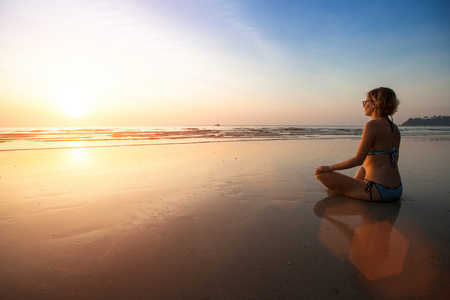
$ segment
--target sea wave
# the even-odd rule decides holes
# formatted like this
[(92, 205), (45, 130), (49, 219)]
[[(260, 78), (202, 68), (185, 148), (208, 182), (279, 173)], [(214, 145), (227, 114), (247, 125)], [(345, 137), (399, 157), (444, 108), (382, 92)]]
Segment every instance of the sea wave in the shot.
[[(159, 127), (123, 127), (69, 128), (0, 128), (0, 151), (36, 149), (121, 146), (184, 143), (226, 142), (233, 141), (273, 140), (322, 139), (353, 139), (360, 138), (363, 130), (361, 126), (194, 126), (163, 126)], [(402, 137), (423, 137), (441, 139), (450, 139), (450, 127), (401, 127)]]

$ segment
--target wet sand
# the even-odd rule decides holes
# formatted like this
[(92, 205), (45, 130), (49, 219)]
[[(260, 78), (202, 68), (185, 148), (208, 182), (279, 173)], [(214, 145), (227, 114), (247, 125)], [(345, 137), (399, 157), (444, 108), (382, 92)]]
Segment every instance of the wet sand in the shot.
[(128, 147), (0, 152), (0, 294), (2, 299), (296, 299), (308, 298), (377, 299), (445, 298), (449, 296), (450, 266), (450, 178), (447, 173), (450, 142), (409, 138), (402, 141), (399, 164), (404, 185), (402, 201), (386, 204), (365, 202), (330, 194), (314, 177), (315, 167), (349, 158), (356, 151), (358, 140), (331, 140), (270, 141)]

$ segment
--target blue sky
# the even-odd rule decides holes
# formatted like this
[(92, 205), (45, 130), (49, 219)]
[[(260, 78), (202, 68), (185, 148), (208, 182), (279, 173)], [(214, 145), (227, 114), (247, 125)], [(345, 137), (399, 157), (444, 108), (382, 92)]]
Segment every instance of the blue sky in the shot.
[(170, 0), (146, 1), (142, 0), (62, 1), (3, 0), (0, 4), (0, 102), (2, 108), (0, 126), (66, 126), (163, 125), (208, 125), (219, 121), (224, 124), (338, 124), (359, 125), (366, 121), (361, 104), (366, 92), (380, 86), (388, 86), (396, 91), (402, 103), (394, 119), (401, 123), (410, 117), (422, 117), (426, 115), (450, 115), (450, 21), (450, 5), (445, 1), (280, 1)]

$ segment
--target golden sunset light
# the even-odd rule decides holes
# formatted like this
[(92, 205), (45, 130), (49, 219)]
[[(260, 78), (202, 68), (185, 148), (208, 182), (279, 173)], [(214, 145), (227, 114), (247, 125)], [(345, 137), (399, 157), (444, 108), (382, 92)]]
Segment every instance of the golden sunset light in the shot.
[(450, 1), (446, 0), (294, 0), (0, 0), (0, 299), (158, 299), (450, 299), (449, 203), (450, 101)]
[[(80, 124), (94, 126), (110, 124), (129, 125), (212, 124), (217, 116), (228, 124), (362, 124), (364, 118), (352, 117), (341, 118), (345, 114), (356, 115), (360, 108), (353, 105), (373, 86), (388, 84), (406, 99), (397, 117), (404, 120), (415, 114), (444, 114), (450, 112), (446, 96), (450, 94), (449, 87), (448, 57), (445, 18), (439, 16), (439, 5), (422, 8), (420, 4), (394, 7), (381, 19), (383, 26), (371, 21), (379, 15), (378, 8), (364, 19), (364, 5), (345, 8), (311, 7), (309, 11), (300, 4), (285, 4), (293, 7), (273, 9), (272, 5), (247, 1), (229, 3), (225, 1), (195, 1), (189, 4), (176, 1), (111, 0), (107, 1), (51, 1), (7, 0), (0, 5), (0, 69), (2, 114), (18, 116), (0, 119), (0, 126), (28, 126), (31, 120), (20, 107), (47, 107), (46, 111), (32, 110), (35, 126), (63, 125), (56, 116), (47, 117), (61, 106), (68, 116), (82, 116), (90, 113), (91, 119)], [(397, 12), (407, 10), (411, 17), (420, 14), (419, 23), (394, 22)], [(378, 42), (375, 48), (367, 40), (369, 35)], [(427, 94), (426, 106), (420, 94)]]

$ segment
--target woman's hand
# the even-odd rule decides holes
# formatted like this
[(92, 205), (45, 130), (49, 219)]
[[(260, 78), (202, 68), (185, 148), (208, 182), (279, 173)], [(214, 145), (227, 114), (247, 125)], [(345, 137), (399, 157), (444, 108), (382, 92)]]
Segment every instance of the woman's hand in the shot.
[(315, 174), (317, 175), (323, 172), (331, 172), (332, 170), (331, 166), (321, 166), (317, 168)]

